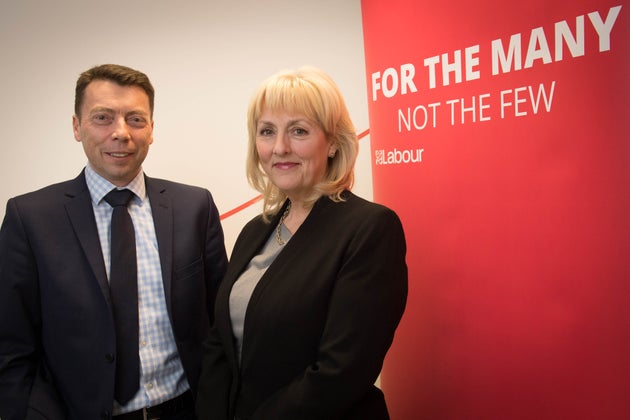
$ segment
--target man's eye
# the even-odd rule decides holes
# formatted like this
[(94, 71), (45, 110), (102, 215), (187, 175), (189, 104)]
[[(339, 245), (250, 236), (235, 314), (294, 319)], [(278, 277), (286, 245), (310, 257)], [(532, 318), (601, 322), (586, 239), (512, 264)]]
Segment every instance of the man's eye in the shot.
[(146, 121), (143, 117), (137, 116), (132, 116), (127, 119), (127, 123), (132, 126), (137, 127), (142, 127), (146, 125)]
[(98, 123), (103, 123), (108, 122), (110, 121), (110, 117), (108, 115), (104, 114), (96, 114), (92, 116), (92, 120)]

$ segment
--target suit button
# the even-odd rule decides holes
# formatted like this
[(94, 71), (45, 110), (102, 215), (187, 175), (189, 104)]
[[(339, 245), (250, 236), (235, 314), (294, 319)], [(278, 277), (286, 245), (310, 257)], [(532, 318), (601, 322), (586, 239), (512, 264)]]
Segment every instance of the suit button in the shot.
[(105, 356), (105, 361), (109, 363), (110, 363), (114, 361), (114, 355), (111, 353), (106, 353)]
[(105, 410), (101, 412), (101, 419), (110, 419), (111, 417), (111, 413), (107, 410)]

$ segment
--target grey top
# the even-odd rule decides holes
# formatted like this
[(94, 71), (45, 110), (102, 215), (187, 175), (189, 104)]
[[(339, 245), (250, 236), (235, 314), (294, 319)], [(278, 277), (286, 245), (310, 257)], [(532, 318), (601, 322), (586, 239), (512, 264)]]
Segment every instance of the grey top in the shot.
[(276, 231), (274, 230), (259, 254), (253, 258), (233, 286), (230, 295), (229, 305), (231, 321), (235, 344), (239, 362), (241, 358), (243, 338), (243, 333), (246, 310), (253, 291), (261, 278), (283, 248), (292, 236), (291, 232), (282, 223), (281, 228), (281, 235), (285, 242), (285, 245), (279, 245), (276, 239)]

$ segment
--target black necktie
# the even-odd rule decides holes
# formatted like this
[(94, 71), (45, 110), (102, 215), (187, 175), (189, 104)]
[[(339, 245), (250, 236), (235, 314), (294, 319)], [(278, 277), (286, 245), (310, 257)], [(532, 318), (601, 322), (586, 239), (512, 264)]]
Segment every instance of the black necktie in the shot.
[(115, 398), (121, 405), (125, 405), (135, 394), (139, 387), (140, 369), (138, 343), (139, 339), (137, 270), (135, 236), (133, 225), (127, 206), (134, 194), (129, 189), (119, 190), (114, 189), (103, 198), (113, 207), (111, 223), (111, 253), (110, 276), (110, 292), (112, 300), (113, 312), (116, 329), (116, 355)]

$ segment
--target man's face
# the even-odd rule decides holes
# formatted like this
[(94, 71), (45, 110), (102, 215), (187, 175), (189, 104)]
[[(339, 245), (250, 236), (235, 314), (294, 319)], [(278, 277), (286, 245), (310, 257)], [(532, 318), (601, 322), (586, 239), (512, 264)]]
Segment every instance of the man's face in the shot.
[(75, 139), (83, 144), (84, 151), (92, 168), (100, 175), (115, 185), (121, 187), (126, 185), (137, 175), (153, 141), (153, 123), (148, 96), (144, 90), (137, 86), (122, 86), (107, 80), (94, 80), (86, 87), (80, 115), (73, 115), (73, 129)]

